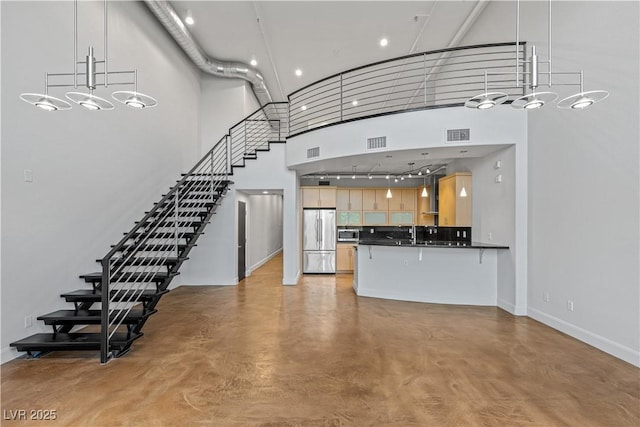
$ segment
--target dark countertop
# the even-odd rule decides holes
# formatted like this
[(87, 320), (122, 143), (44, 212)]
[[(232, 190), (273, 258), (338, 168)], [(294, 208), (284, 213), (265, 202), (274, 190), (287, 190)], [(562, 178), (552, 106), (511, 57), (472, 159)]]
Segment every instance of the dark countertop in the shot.
[(415, 244), (408, 240), (375, 239), (376, 240), (361, 240), (357, 243), (360, 245), (387, 246), (408, 247), (413, 247), (420, 248), (425, 247), (448, 248), (465, 249), (463, 248), (472, 249), (509, 249), (509, 246), (491, 244), (476, 242), (459, 242), (437, 241), (418, 242)]

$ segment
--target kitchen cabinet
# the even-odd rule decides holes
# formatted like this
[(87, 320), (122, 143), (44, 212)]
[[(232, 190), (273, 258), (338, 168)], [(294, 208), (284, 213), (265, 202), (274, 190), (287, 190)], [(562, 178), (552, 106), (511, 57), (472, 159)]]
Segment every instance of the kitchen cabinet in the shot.
[(414, 225), (414, 212), (402, 211), (397, 211), (393, 212), (389, 211), (389, 225)]
[(358, 226), (362, 225), (362, 211), (337, 211), (337, 226)]
[(336, 272), (349, 273), (354, 271), (354, 244), (337, 244), (336, 261)]
[(388, 211), (411, 211), (415, 210), (416, 189), (412, 188), (397, 188), (392, 190), (393, 197), (388, 200)]
[(337, 195), (337, 201), (336, 206), (337, 210), (348, 211), (360, 211), (364, 208), (362, 206), (363, 190), (360, 188), (338, 188), (336, 193)]
[(433, 214), (428, 214), (431, 210), (431, 197), (436, 195), (432, 195), (431, 187), (427, 185), (427, 197), (421, 197), (423, 187), (418, 187), (416, 195), (416, 204), (417, 208), (416, 219), (416, 225), (435, 225), (435, 219)]
[(302, 187), (302, 199), (304, 208), (336, 208), (336, 187)]
[(388, 225), (387, 217), (388, 219), (388, 212), (364, 211), (363, 212), (363, 225)]
[(388, 212), (388, 200), (390, 200), (386, 198), (386, 189), (378, 189), (366, 188), (362, 190), (362, 211)]
[[(462, 226), (471, 227), (472, 176), (469, 172), (458, 172), (439, 179), (439, 191), (438, 226), (458, 227)], [(463, 186), (466, 193), (466, 197), (460, 196)]]

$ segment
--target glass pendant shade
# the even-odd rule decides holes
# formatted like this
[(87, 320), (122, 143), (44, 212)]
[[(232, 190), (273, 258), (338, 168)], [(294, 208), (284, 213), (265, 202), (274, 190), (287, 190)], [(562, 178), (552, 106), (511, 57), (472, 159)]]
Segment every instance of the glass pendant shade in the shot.
[(589, 107), (595, 103), (603, 100), (609, 96), (609, 93), (607, 91), (599, 90), (593, 90), (595, 91), (582, 92), (575, 94), (561, 100), (557, 103), (558, 108), (565, 109), (583, 109)]
[(392, 198), (392, 193), (389, 187), (386, 194), (386, 198)]
[(421, 194), (421, 197), (424, 198), (428, 197), (428, 192), (426, 188), (426, 185), (425, 188), (424, 186)]
[(465, 188), (464, 185), (463, 185), (461, 190), (459, 194), (459, 196), (465, 198), (463, 197), (467, 197), (467, 193)]
[(549, 92), (533, 92), (518, 98), (512, 102), (511, 106), (516, 109), (536, 109), (540, 108), (546, 104), (546, 103), (555, 101), (558, 97), (557, 93)]
[(70, 100), (83, 107), (91, 111), (104, 110), (110, 110), (114, 108), (113, 104), (103, 98), (93, 95), (93, 93), (72, 92), (68, 92), (65, 96)]
[(135, 108), (141, 109), (155, 106), (159, 103), (152, 97), (138, 92), (132, 91), (117, 91), (112, 94), (112, 96), (115, 100), (124, 104), (130, 107)]
[(47, 111), (59, 111), (71, 109), (71, 104), (65, 101), (55, 97), (50, 96), (46, 94), (25, 93), (20, 95), (20, 98), (24, 101), (41, 109)]

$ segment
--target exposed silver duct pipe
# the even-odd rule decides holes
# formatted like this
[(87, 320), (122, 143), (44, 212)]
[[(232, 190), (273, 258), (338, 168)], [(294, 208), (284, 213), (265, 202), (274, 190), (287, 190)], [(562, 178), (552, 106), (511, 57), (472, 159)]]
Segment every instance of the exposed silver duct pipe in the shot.
[(178, 14), (168, 1), (145, 0), (147, 6), (195, 64), (202, 70), (210, 74), (221, 77), (243, 79), (251, 83), (252, 90), (260, 106), (270, 103), (272, 99), (262, 77), (257, 71), (247, 64), (236, 62), (226, 62), (211, 58), (204, 52), (188, 30)]

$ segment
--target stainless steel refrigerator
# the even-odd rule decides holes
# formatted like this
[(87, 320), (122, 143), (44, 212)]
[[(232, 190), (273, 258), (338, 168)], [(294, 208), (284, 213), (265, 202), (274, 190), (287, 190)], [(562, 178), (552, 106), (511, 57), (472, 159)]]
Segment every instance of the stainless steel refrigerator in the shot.
[(303, 273), (335, 273), (336, 267), (336, 211), (332, 209), (304, 209), (303, 222)]

